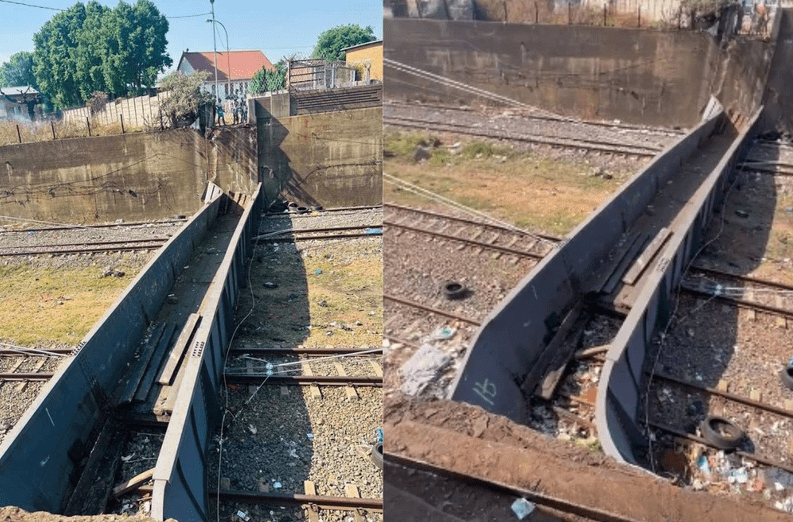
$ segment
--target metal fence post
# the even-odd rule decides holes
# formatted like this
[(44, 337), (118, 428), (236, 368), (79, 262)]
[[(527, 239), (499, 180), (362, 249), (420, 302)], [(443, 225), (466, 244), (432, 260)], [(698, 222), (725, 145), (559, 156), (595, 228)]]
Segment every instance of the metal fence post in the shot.
[(124, 123), (123, 113), (120, 114), (120, 119), (122, 134), (125, 134), (125, 130)]
[(92, 136), (91, 127), (89, 117), (86, 116), (86, 120), (88, 132), (88, 137)]
[(56, 138), (56, 134), (53, 120), (50, 120), (50, 122), (52, 133), (53, 140), (57, 139)]
[(16, 131), (18, 136), (18, 141), (21, 145), (22, 141), (22, 139), (19, 125), (17, 123), (16, 127)]

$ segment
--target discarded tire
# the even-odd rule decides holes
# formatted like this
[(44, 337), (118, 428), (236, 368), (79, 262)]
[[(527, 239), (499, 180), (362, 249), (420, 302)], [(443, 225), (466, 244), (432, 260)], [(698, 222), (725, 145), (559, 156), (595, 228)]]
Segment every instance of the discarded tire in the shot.
[(301, 206), (297, 207), (297, 212), (300, 214), (304, 214), (309, 212), (308, 208), (304, 206)]
[(371, 459), (376, 466), (381, 469), (383, 468), (383, 443), (376, 443), (372, 448), (370, 456)]
[(780, 378), (783, 384), (790, 389), (793, 390), (793, 366), (788, 366), (780, 372)]
[(444, 285), (444, 294), (447, 298), (452, 300), (461, 299), (465, 297), (467, 293), (467, 289), (460, 283), (456, 282), (450, 282)]
[(312, 212), (313, 211), (322, 211), (323, 209), (324, 208), (320, 205), (315, 205), (311, 207)]
[(740, 428), (730, 421), (722, 417), (709, 416), (702, 422), (701, 427), (703, 438), (710, 443), (719, 449), (724, 450), (732, 450), (738, 447), (745, 434)]

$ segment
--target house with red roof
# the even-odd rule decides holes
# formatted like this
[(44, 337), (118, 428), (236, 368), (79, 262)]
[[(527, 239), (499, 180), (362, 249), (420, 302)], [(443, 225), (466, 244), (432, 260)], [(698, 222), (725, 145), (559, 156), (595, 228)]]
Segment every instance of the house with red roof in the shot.
[[(232, 50), (228, 52), (217, 51), (217, 81), (220, 100), (225, 100), (229, 93), (245, 95), (248, 91), (249, 84), (256, 72), (265, 67), (269, 70), (275, 70), (274, 66), (260, 50)], [(189, 74), (195, 71), (205, 71), (210, 74), (203, 86), (204, 92), (215, 93), (215, 55), (214, 51), (202, 52), (192, 52), (188, 50), (183, 52), (178, 65), (177, 70), (185, 74)]]

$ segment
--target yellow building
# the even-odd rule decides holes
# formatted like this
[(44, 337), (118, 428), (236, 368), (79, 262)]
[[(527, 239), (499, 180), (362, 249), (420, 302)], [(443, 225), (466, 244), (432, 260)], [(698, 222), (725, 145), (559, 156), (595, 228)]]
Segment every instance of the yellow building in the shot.
[(366, 70), (369, 72), (368, 79), (375, 80), (382, 82), (383, 78), (383, 40), (377, 40), (342, 49), (346, 52), (346, 63), (350, 66), (357, 66), (361, 65), (365, 68), (362, 72), (362, 81), (367, 79)]

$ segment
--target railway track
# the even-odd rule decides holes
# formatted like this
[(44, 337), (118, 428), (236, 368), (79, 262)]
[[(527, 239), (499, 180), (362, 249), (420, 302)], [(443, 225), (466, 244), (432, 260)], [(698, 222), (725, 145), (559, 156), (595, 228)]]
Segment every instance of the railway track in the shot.
[(460, 243), (460, 249), (465, 245), (502, 254), (507, 254), (522, 258), (541, 259), (558, 239), (548, 235), (528, 233), (503, 226), (489, 224), (409, 207), (388, 204), (384, 206), (392, 212), (385, 216), (384, 225), (394, 230), (391, 234), (414, 233)]
[[(585, 120), (527, 113), (529, 114), (521, 114), (521, 118), (528, 120), (542, 121), (563, 123), (567, 125), (579, 125), (601, 127), (605, 128), (654, 133), (662, 135), (683, 135), (686, 131), (675, 129), (663, 128), (595, 120)], [(442, 111), (460, 112), (467, 113), (476, 113), (477, 111), (469, 107), (451, 106), (447, 105), (423, 103), (419, 104), (412, 104), (401, 102), (394, 100), (387, 100), (384, 105), (386, 108), (395, 107), (400, 107), (408, 109), (434, 109)]]
[(11, 247), (0, 247), (0, 257), (25, 256), (50, 254), (61, 255), (69, 255), (90, 253), (119, 252), (145, 250), (157, 250), (168, 241), (168, 238), (154, 238), (150, 239), (105, 241), (99, 241), (76, 243), (51, 244), (39, 246)]
[(382, 234), (382, 224), (373, 224), (369, 225), (326, 227), (292, 229), (280, 231), (272, 232), (253, 238), (254, 243), (271, 243), (289, 241), (300, 241), (342, 239), (378, 236)]
[(384, 116), (383, 120), (385, 125), (439, 132), (443, 132), (541, 145), (616, 155), (633, 156), (644, 158), (653, 158), (662, 150), (656, 147), (645, 146), (627, 145), (614, 142), (569, 138), (553, 136), (536, 136), (516, 135), (497, 129), (474, 130), (471, 126), (467, 125), (438, 122), (432, 122), (416, 118), (389, 116)]
[(16, 234), (57, 231), (72, 230), (91, 230), (96, 229), (119, 228), (149, 227), (162, 225), (179, 224), (186, 222), (187, 218), (179, 218), (179, 219), (145, 222), (113, 223), (86, 225), (68, 225), (41, 227), (18, 229), (0, 229), (0, 235), (7, 234)]

